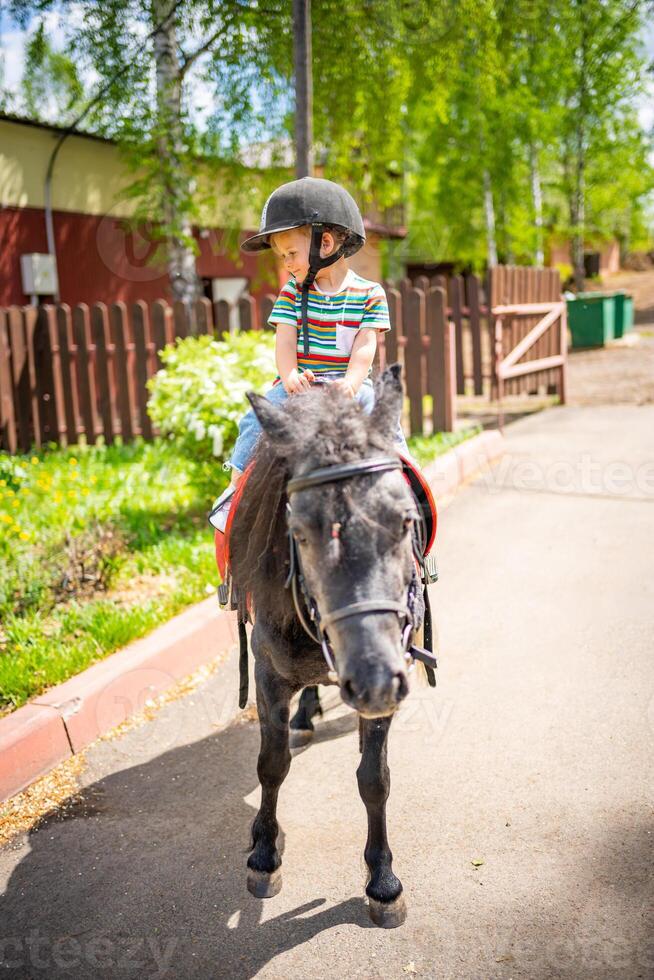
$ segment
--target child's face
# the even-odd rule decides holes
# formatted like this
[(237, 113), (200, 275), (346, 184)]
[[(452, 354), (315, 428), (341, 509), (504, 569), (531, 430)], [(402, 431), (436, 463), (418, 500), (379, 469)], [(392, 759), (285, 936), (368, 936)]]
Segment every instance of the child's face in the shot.
[[(297, 228), (271, 235), (271, 244), (275, 253), (282, 258), (285, 269), (300, 283), (305, 279), (309, 269), (310, 233), (305, 229)], [(330, 232), (323, 232), (321, 248), (321, 256), (325, 257), (333, 251), (335, 244), (334, 238)]]

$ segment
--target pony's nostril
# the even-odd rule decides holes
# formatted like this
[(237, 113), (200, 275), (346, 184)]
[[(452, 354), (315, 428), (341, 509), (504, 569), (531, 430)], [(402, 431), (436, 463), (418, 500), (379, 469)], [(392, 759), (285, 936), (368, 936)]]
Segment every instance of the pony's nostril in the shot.
[(398, 672), (393, 679), (392, 688), (392, 700), (397, 703), (405, 698), (408, 693), (408, 684), (406, 674), (403, 672)]
[(354, 701), (356, 698), (356, 693), (353, 685), (351, 679), (346, 679), (342, 684), (342, 690), (346, 697)]

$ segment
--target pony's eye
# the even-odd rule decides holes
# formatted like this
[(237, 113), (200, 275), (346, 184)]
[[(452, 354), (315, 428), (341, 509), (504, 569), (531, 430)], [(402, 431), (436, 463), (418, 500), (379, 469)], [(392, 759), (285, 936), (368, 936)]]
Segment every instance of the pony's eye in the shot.
[(410, 516), (406, 516), (403, 520), (403, 532), (406, 534), (412, 528), (414, 521), (414, 517)]

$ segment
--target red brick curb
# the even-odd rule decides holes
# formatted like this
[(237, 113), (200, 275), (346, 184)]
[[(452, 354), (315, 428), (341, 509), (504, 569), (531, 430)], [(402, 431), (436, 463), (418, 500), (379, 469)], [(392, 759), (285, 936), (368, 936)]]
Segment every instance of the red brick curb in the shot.
[[(13, 796), (41, 776), (144, 707), (146, 703), (204, 664), (208, 663), (237, 642), (235, 615), (220, 610), (214, 596), (191, 607), (150, 634), (43, 694), (0, 721), (0, 801)], [(487, 431), (455, 447), (426, 467), (425, 474), (438, 501), (443, 505), (459, 485), (504, 453), (504, 439), (498, 431)]]

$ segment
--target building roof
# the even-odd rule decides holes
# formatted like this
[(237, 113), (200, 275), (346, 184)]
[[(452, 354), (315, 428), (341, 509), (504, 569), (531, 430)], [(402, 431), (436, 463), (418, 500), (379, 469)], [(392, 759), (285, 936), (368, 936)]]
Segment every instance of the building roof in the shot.
[(8, 122), (32, 127), (61, 134), (68, 133), (73, 136), (85, 138), (108, 144), (115, 144), (116, 141), (108, 137), (82, 130), (76, 128), (72, 129), (68, 126), (59, 125), (51, 123), (39, 121), (11, 113), (0, 112), (0, 122)]

